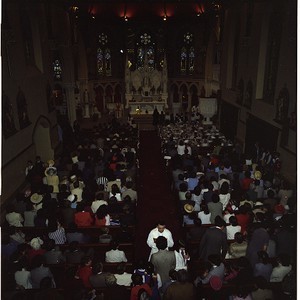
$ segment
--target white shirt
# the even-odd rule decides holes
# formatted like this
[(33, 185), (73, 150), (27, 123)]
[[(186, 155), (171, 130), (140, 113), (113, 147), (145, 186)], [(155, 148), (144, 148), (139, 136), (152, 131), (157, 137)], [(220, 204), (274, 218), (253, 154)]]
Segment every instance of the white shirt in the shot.
[(167, 240), (168, 248), (171, 247), (173, 247), (174, 243), (173, 239), (172, 234), (169, 230), (165, 228), (163, 232), (159, 232), (158, 229), (159, 228), (155, 228), (151, 230), (148, 236), (147, 241), (148, 246), (151, 248), (151, 252), (149, 257), (149, 261), (152, 254), (158, 252), (158, 249), (154, 240), (155, 239), (160, 236), (164, 236)]
[(228, 213), (223, 216), (224, 221), (228, 224), (229, 223), (229, 219), (231, 216), (235, 216), (235, 214), (232, 214)]
[(213, 187), (213, 191), (219, 190), (219, 185), (217, 181), (212, 181), (211, 184), (212, 184), (214, 188)]
[(274, 268), (273, 269), (272, 274), (271, 272), (270, 282), (281, 282), (286, 275), (292, 270), (292, 266), (291, 265), (287, 266), (282, 266), (280, 263), (279, 266)]
[(227, 206), (231, 197), (230, 193), (226, 193), (228, 194), (219, 194), (219, 197), (221, 204), (222, 202), (223, 208), (224, 211)]
[(230, 225), (226, 227), (227, 239), (229, 240), (233, 240), (234, 238), (235, 233), (240, 232), (241, 232), (241, 226), (237, 225), (238, 226), (234, 226)]
[(102, 205), (108, 205), (107, 201), (101, 200), (96, 200), (92, 202), (91, 208), (94, 214), (97, 212), (98, 208)]
[(200, 211), (198, 214), (198, 218), (202, 221), (202, 224), (211, 224), (210, 217), (211, 217), (211, 213), (207, 214), (204, 213), (204, 211)]
[(203, 197), (204, 196), (200, 194), (199, 196), (198, 196), (194, 194), (192, 194), (192, 200), (195, 201), (194, 210), (196, 211), (200, 211), (200, 205), (202, 201)]
[(31, 275), (30, 277), (30, 272), (24, 269), (24, 268), (20, 271), (17, 271), (16, 270), (14, 278), (15, 277), (16, 284), (22, 286), (26, 289), (31, 289), (32, 287), (32, 286), (30, 282)]
[(77, 202), (81, 202), (82, 200), (82, 196), (83, 190), (80, 188), (74, 188), (71, 192), (72, 194), (77, 196)]
[(179, 250), (184, 252), (183, 253), (176, 251), (174, 251), (176, 260), (176, 265), (175, 270), (177, 271), (181, 269), (183, 269), (187, 270), (187, 260), (182, 256), (185, 254), (185, 250), (183, 249)]
[(178, 155), (184, 155), (185, 151), (185, 145), (178, 145), (177, 147), (177, 151)]
[(111, 250), (106, 252), (105, 257), (105, 261), (108, 262), (127, 262), (127, 259), (125, 255), (124, 251), (116, 249), (117, 250), (113, 250), (113, 249)]
[(124, 272), (123, 274), (114, 274), (115, 278), (116, 276), (117, 281), (117, 285), (127, 286), (131, 286), (132, 280), (131, 278), (132, 274)]

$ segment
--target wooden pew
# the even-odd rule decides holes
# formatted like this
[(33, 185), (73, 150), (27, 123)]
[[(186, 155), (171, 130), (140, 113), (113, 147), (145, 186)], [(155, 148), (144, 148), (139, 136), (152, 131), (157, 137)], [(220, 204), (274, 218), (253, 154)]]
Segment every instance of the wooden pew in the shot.
[[(120, 225), (109, 225), (111, 226), (95, 227), (97, 226), (83, 227), (79, 227), (75, 230), (78, 232), (81, 232), (91, 237), (93, 241), (98, 241), (99, 237), (102, 232), (101, 228), (107, 227), (109, 230), (109, 234), (111, 234), (114, 238), (119, 233), (123, 230), (122, 229)], [(20, 230), (26, 234), (26, 235), (33, 236), (48, 236), (49, 231), (47, 227), (20, 227)], [(135, 233), (135, 226), (128, 226), (127, 228), (128, 232), (132, 234), (132, 235), (134, 239)], [(65, 233), (71, 232), (75, 232), (69, 228), (65, 228)]]
[[(104, 243), (93, 243), (91, 244), (78, 244), (79, 248), (80, 248), (86, 252), (87, 250), (92, 249), (94, 250), (94, 257), (99, 259), (104, 262), (105, 260), (105, 253), (110, 250), (111, 250), (110, 244)], [(123, 250), (125, 253), (127, 260), (130, 262), (134, 261), (134, 243), (121, 243), (119, 246), (119, 250)], [(61, 251), (64, 252), (69, 246), (69, 244), (61, 244), (63, 245), (58, 245)]]
[[(71, 267), (79, 268), (80, 264), (74, 264), (60, 263), (58, 264), (48, 264), (46, 265), (51, 271), (53, 275), (55, 283), (57, 288), (62, 288), (65, 277), (65, 271)], [(117, 273), (117, 268), (119, 264), (120, 263), (109, 263), (103, 262), (103, 271), (106, 272), (113, 273), (113, 274)], [(133, 273), (134, 267), (133, 262), (129, 262), (125, 264), (126, 268), (125, 271), (128, 273)]]

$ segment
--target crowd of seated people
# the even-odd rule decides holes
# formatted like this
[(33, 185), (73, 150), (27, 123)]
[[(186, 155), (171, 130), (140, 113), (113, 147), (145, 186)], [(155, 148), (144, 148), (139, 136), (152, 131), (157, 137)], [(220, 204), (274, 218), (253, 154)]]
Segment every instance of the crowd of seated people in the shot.
[[(64, 151), (60, 157), (43, 162), (41, 157), (37, 157), (35, 163), (29, 162), (25, 172), (28, 185), (6, 208), (5, 221), (2, 225), (2, 271), (6, 266), (10, 269), (4, 281), (4, 290), (10, 285), (17, 289), (40, 288), (40, 280), (33, 281), (32, 276), (36, 268), (46, 268), (40, 277), (46, 276), (51, 278), (53, 287), (58, 287), (54, 277), (47, 265), (66, 263), (71, 264), (83, 264), (87, 267), (94, 259), (98, 259), (97, 252), (99, 248), (93, 248), (93, 244), (108, 244), (102, 250), (102, 258), (107, 257), (102, 262), (118, 262), (127, 261), (126, 254), (123, 250), (119, 250), (119, 243), (134, 243), (134, 233), (127, 228), (136, 224), (136, 207), (137, 203), (136, 180), (136, 151), (138, 139), (137, 130), (128, 124), (121, 124), (115, 121), (107, 124), (101, 124), (91, 132), (87, 131), (77, 135), (72, 149), (68, 144), (68, 151)], [(16, 281), (16, 277), (24, 279), (20, 274), (23, 269), (26, 278), (26, 285)], [(81, 262), (85, 257), (89, 257), (91, 261)], [(91, 227), (99, 229), (92, 232), (88, 232)], [(110, 226), (116, 226), (117, 230), (109, 230)], [(82, 281), (87, 287), (87, 279)], [(80, 247), (90, 243), (89, 247)], [(82, 273), (86, 273), (87, 268)]]
[(280, 281), (295, 268), (296, 256), (296, 204), (294, 191), (278, 172), (278, 153), (275, 153), (266, 160), (266, 153), (262, 151), (261, 156), (255, 157), (241, 153), (239, 147), (230, 143), (230, 147), (219, 131), (214, 128), (197, 128), (193, 125), (183, 123), (178, 126), (171, 124), (160, 128), (159, 132), (162, 140), (162, 150), (164, 155), (169, 156), (171, 169), (172, 185), (181, 215), (186, 234), (185, 239), (185, 247), (189, 254), (188, 269), (195, 286), (201, 290), (202, 286), (209, 283), (215, 285), (217, 290), (221, 290), (221, 285), (233, 283), (237, 286), (253, 285), (242, 295), (236, 290), (237, 298), (239, 294), (244, 299), (265, 299), (257, 292), (257, 282), (265, 281), (264, 290), (270, 282), (278, 282), (275, 278), (276, 271), (279, 266), (280, 257), (287, 259)]
[[(138, 200), (136, 189), (136, 167), (137, 131), (129, 125), (117, 123), (99, 126), (90, 136), (77, 136), (76, 147), (56, 160), (43, 163), (38, 156), (34, 165), (27, 170), (28, 188), (23, 192), (7, 207), (1, 245), (2, 269), (3, 299), (41, 299), (47, 297), (58, 299), (129, 299), (133, 300), (146, 299), (178, 300), (185, 299), (271, 299), (275, 298), (271, 283), (293, 283), (295, 267), (295, 204), (292, 190), (285, 181), (281, 181), (269, 162), (268, 167), (260, 161), (249, 166), (241, 152), (215, 128), (200, 128), (199, 132), (183, 122), (160, 127), (163, 153), (171, 157), (172, 175), (172, 188), (182, 215), (181, 223), (186, 234), (169, 249), (164, 246), (158, 248), (162, 258), (136, 262), (130, 250), (135, 242), (134, 235), (128, 228), (136, 223), (136, 207)], [(168, 251), (172, 260), (166, 270), (164, 254)], [(29, 290), (38, 289), (33, 298)], [(292, 293), (291, 288), (285, 290)]]

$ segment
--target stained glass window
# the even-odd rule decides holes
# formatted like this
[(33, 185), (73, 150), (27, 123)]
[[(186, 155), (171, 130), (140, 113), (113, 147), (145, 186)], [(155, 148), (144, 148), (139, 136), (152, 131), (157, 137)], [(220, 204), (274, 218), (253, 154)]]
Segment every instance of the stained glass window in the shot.
[(195, 54), (194, 47), (191, 47), (189, 51), (189, 71), (191, 74), (194, 70), (194, 62)]
[(98, 75), (105, 76), (111, 76), (111, 52), (109, 48), (107, 47), (108, 45), (108, 36), (104, 33), (102, 33), (98, 35), (98, 41), (97, 58), (96, 56), (97, 64), (97, 71)]
[(137, 41), (136, 60), (137, 68), (143, 68), (145, 64), (146, 63), (149, 68), (154, 68), (155, 66), (155, 48), (154, 46), (155, 44), (152, 37), (149, 33), (143, 32), (139, 37)]
[(142, 47), (139, 47), (137, 50), (137, 67), (139, 68), (143, 67), (144, 61), (144, 51)]
[(111, 56), (110, 51), (111, 50), (107, 49), (105, 51), (105, 67), (106, 75), (109, 76), (111, 75)]
[(55, 62), (54, 60), (53, 64), (54, 80), (61, 80), (62, 78), (62, 69), (61, 64), (59, 60), (60, 59), (55, 59)]
[(184, 46), (181, 51), (181, 72), (185, 72), (186, 71), (187, 55), (186, 49)]
[(149, 47), (148, 52), (147, 50), (148, 60), (148, 65), (150, 68), (154, 68), (154, 51), (153, 47)]
[(183, 36), (183, 45), (180, 52), (180, 70), (182, 74), (191, 74), (194, 72), (195, 50), (193, 46), (193, 42), (194, 40), (193, 34), (189, 32), (186, 32)]
[(101, 48), (98, 48), (97, 51), (97, 70), (98, 74), (103, 75), (103, 69), (104, 71), (103, 62), (103, 52)]

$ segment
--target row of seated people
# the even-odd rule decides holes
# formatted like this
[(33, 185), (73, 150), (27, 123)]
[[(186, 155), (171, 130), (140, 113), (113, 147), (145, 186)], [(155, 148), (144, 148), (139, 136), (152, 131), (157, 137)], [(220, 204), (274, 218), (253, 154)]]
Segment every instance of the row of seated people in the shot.
[[(62, 197), (58, 199), (54, 198), (44, 185), (45, 189), (42, 194), (27, 192), (20, 194), (16, 203), (8, 205), (6, 211), (6, 221), (7, 225), (21, 227), (23, 226), (32, 227), (36, 226), (41, 227), (46, 226), (50, 219), (54, 216), (58, 216), (65, 227), (69, 227), (73, 223), (80, 227), (93, 225), (97, 226), (108, 225), (116, 223), (121, 224), (131, 225), (135, 223), (135, 201), (127, 194), (122, 201), (118, 201), (114, 195), (108, 199), (105, 198), (105, 192), (96, 192), (95, 195), (84, 195), (84, 199), (80, 201), (76, 201), (76, 196), (68, 193), (63, 193)], [(128, 188), (132, 183), (128, 183)]]
[[(33, 250), (36, 254), (32, 257), (25, 244), (20, 244), (17, 250), (8, 261), (3, 261), (2, 268), (9, 270), (5, 279), (13, 281), (16, 289), (43, 287), (43, 279), (48, 276), (51, 280), (51, 287), (61, 288), (63, 292), (67, 294), (67, 300), (72, 291), (78, 291), (78, 295), (82, 295), (79, 291), (80, 287), (85, 290), (110, 287), (111, 274), (115, 274), (113, 280), (119, 286), (131, 288), (131, 299), (138, 299), (136, 290), (145, 289), (148, 294), (153, 294), (155, 299), (196, 299), (195, 297), (204, 296), (208, 288), (214, 292), (218, 292), (222, 289), (221, 295), (225, 296), (228, 291), (225, 286), (231, 287), (230, 293), (241, 292), (240, 290), (236, 291), (237, 287), (248, 286), (248, 293), (255, 291), (252, 295), (253, 299), (261, 299), (261, 293), (269, 295), (270, 299), (272, 292), (268, 287), (266, 276), (270, 273), (264, 267), (264, 272), (257, 273), (257, 268), (253, 270), (247, 258), (242, 257), (233, 262), (228, 260), (223, 262), (220, 255), (210, 255), (207, 261), (199, 262), (196, 269), (198, 273), (192, 274), (190, 267), (180, 267), (176, 271), (176, 263), (169, 273), (169, 278), (160, 277), (161, 273), (155, 274), (153, 264), (141, 262), (135, 267), (131, 264), (115, 264), (112, 268), (98, 256), (93, 254), (80, 256), (79, 249), (65, 254), (71, 255), (73, 260), (68, 262), (55, 264), (47, 264), (47, 259), (53, 255), (54, 248), (48, 247), (50, 252), (41, 254), (41, 249)], [(269, 267), (270, 263), (266, 261), (266, 257), (261, 253), (262, 264)], [(278, 269), (288, 262), (282, 257)], [(41, 243), (37, 238), (33, 240), (32, 245)], [(179, 285), (174, 284), (169, 291), (169, 286), (178, 280)], [(120, 255), (119, 262), (123, 259), (124, 255)], [(177, 298), (172, 297), (173, 293), (177, 294)], [(13, 286), (12, 282), (4, 286)], [(255, 279), (255, 275), (263, 277)], [(136, 272), (140, 276), (133, 276)], [(118, 299), (109, 297), (104, 299)], [(120, 297), (120, 289), (117, 297)], [(183, 298), (179, 298), (183, 295), (187, 295)], [(260, 285), (259, 281), (265, 283)], [(228, 299), (226, 298), (214, 298), (218, 299)], [(185, 275), (185, 279), (180, 277)], [(283, 278), (281, 269), (281, 277)]]

